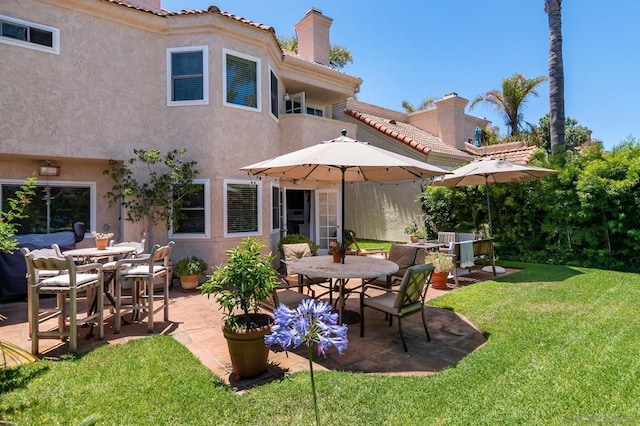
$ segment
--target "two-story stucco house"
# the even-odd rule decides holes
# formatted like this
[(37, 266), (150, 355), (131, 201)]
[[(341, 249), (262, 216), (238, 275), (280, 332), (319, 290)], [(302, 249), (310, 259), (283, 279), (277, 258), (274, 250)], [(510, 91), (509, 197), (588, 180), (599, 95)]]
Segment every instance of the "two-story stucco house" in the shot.
[[(86, 222), (89, 230), (114, 232), (119, 240), (141, 240), (142, 223), (129, 223), (119, 207), (109, 207), (105, 195), (114, 184), (103, 172), (111, 159), (125, 162), (134, 156), (133, 148), (156, 148), (164, 152), (184, 146), (190, 159), (198, 161), (200, 195), (194, 198), (184, 225), (168, 231), (159, 226), (154, 233), (156, 242), (175, 240), (174, 259), (195, 254), (215, 265), (225, 261), (225, 251), (250, 234), (263, 238), (273, 251), (284, 232), (302, 232), (325, 248), (329, 241), (318, 237), (319, 220), (340, 223), (339, 187), (330, 184), (255, 179), (240, 171), (240, 167), (337, 137), (343, 127), (349, 136), (441, 166), (456, 167), (480, 154), (468, 148), (475, 126), (486, 126), (489, 122), (464, 114), (466, 100), (454, 94), (442, 98), (433, 110), (406, 115), (353, 100), (363, 80), (329, 67), (329, 31), (332, 20), (313, 8), (295, 26), (299, 41), (298, 55), (281, 51), (272, 28), (217, 9), (172, 12), (161, 9), (159, 0), (12, 0), (0, 2), (0, 182), (3, 201), (32, 173), (38, 174), (39, 191), (33, 206), (40, 218), (38, 227), (23, 232), (52, 231), (78, 220)], [(402, 239), (402, 227), (420, 210), (413, 200), (420, 189), (420, 183), (411, 186), (349, 185), (346, 226), (369, 238)], [(335, 217), (321, 217), (316, 213), (330, 203), (336, 203)]]

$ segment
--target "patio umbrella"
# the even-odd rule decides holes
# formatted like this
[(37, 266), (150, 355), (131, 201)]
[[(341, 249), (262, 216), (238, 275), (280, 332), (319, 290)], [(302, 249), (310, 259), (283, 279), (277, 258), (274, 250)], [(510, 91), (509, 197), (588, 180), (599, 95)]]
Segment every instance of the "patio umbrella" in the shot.
[[(267, 176), (283, 178), (289, 180), (311, 180), (329, 182), (341, 182), (341, 190), (342, 204), (344, 209), (344, 198), (345, 182), (368, 181), (374, 181), (379, 182), (423, 179), (450, 173), (439, 167), (370, 145), (366, 142), (354, 140), (346, 136), (345, 129), (340, 137), (241, 168), (256, 176)], [(341, 232), (344, 232), (344, 213), (342, 217)], [(344, 252), (341, 260), (344, 264)]]
[(472, 185), (485, 185), (488, 211), (488, 215), (489, 233), (492, 234), (492, 226), (488, 185), (496, 183), (511, 183), (525, 181), (539, 178), (557, 172), (556, 170), (534, 166), (518, 164), (498, 159), (485, 159), (473, 162), (454, 170), (452, 174), (434, 180), (433, 185), (454, 187)]

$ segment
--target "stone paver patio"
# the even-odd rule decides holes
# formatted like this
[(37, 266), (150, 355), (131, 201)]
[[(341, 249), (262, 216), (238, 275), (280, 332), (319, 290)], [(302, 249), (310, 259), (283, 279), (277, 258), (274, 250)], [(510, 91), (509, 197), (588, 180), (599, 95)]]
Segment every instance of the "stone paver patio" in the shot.
[[(348, 334), (349, 344), (342, 357), (332, 347), (327, 353), (326, 358), (316, 357), (314, 369), (360, 372), (374, 374), (403, 375), (421, 375), (430, 374), (454, 365), (468, 354), (484, 344), (486, 340), (482, 333), (462, 316), (450, 310), (426, 306), (426, 313), (431, 342), (427, 341), (419, 314), (403, 320), (403, 328), (409, 352), (404, 353), (396, 322), (390, 328), (382, 313), (370, 309), (366, 311), (365, 337), (359, 337), (360, 324), (350, 324)], [(195, 292), (186, 292), (175, 286), (171, 290), (170, 322), (156, 322), (154, 332), (169, 334), (184, 345), (209, 368), (235, 390), (240, 391), (296, 372), (309, 370), (306, 350), (301, 348), (288, 354), (274, 347), (269, 356), (270, 365), (267, 372), (255, 378), (238, 380), (232, 375), (226, 343), (221, 330), (221, 314), (214, 300)], [(0, 312), (8, 318), (0, 323), (0, 338), (30, 350), (30, 341), (28, 330), (26, 300), (0, 304)], [(148, 336), (145, 322), (124, 325), (120, 334), (113, 334), (114, 318), (107, 307), (105, 311), (105, 340), (86, 339), (89, 328), (81, 328), (79, 339), (79, 351), (84, 352), (103, 345), (123, 343), (130, 340)], [(47, 339), (41, 340), (40, 351), (44, 357), (57, 357), (68, 352), (68, 342)], [(466, 283), (493, 278), (492, 274), (475, 272), (462, 280)], [(358, 293), (347, 299), (347, 309), (359, 311)], [(429, 288), (426, 298), (436, 297), (450, 290), (437, 290)], [(44, 303), (54, 303), (53, 299), (44, 299)], [(162, 319), (162, 314), (155, 317)]]

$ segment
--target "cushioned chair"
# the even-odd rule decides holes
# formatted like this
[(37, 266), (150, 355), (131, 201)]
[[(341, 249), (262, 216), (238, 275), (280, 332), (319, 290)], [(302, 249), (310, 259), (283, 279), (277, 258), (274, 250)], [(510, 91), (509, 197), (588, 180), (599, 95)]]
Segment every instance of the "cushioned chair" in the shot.
[[(116, 304), (116, 316), (114, 332), (120, 332), (121, 326), (121, 317), (125, 312), (132, 311), (135, 319), (142, 310), (147, 312), (148, 333), (152, 333), (154, 326), (154, 300), (159, 299), (163, 300), (164, 322), (169, 321), (169, 286), (171, 278), (170, 263), (170, 255), (174, 242), (172, 241), (164, 246), (154, 245), (149, 255), (137, 258), (121, 259), (116, 262), (115, 296)], [(131, 284), (131, 292), (130, 303), (123, 304), (122, 288), (127, 283)], [(163, 282), (163, 295), (154, 294), (154, 283), (159, 277)]]
[[(46, 338), (64, 339), (69, 338), (70, 352), (77, 352), (77, 344), (78, 324), (98, 322), (98, 338), (104, 338), (103, 317), (103, 310), (99, 309), (94, 313), (87, 314), (80, 309), (81, 295), (85, 294), (85, 303), (91, 294), (95, 294), (98, 306), (102, 306), (103, 288), (103, 278), (102, 265), (98, 263), (76, 265), (72, 256), (60, 257), (55, 252), (53, 256), (36, 251), (25, 253), (25, 260), (27, 268), (27, 277), (29, 296), (30, 331), (32, 342), (32, 353), (36, 355), (39, 351), (39, 339)], [(40, 330), (41, 321), (39, 301), (42, 294), (56, 295), (56, 310), (51, 312), (49, 318), (58, 317), (58, 328), (54, 330)], [(67, 308), (67, 297), (69, 307)]]
[(303, 286), (309, 291), (306, 293), (302, 292), (299, 285), (293, 285), (283, 278), (282, 278), (279, 286), (274, 291), (271, 298), (260, 305), (271, 312), (281, 304), (283, 304), (291, 309), (295, 309), (303, 300), (312, 298), (315, 299), (315, 291), (307, 286), (303, 284)]
[(393, 285), (397, 284), (403, 277), (408, 268), (417, 264), (424, 264), (425, 255), (424, 250), (418, 248), (418, 247), (401, 244), (392, 244), (388, 253), (388, 260), (395, 262), (398, 266), (398, 271), (385, 277), (379, 277), (373, 280), (368, 281), (369, 284), (373, 284), (390, 288)]
[(308, 243), (297, 243), (293, 244), (282, 244), (283, 257), (282, 262), (285, 264), (287, 276), (293, 276), (297, 277), (298, 287), (301, 292), (305, 286), (310, 290), (312, 285), (316, 285), (327, 290), (327, 291), (319, 295), (318, 298), (328, 294), (330, 303), (332, 303), (333, 283), (331, 278), (304, 276), (300, 277), (291, 269), (290, 264), (296, 260), (311, 256), (311, 250)]
[[(408, 267), (397, 290), (368, 284), (365, 285), (360, 295), (360, 303), (361, 327), (360, 336), (364, 337), (364, 325), (365, 321), (364, 308), (367, 307), (375, 309), (384, 313), (389, 316), (389, 324), (391, 327), (393, 316), (397, 317), (399, 331), (405, 352), (408, 352), (402, 329), (402, 318), (417, 313), (421, 313), (423, 325), (429, 342), (430, 339), (424, 314), (424, 306), (426, 294), (432, 273), (434, 269), (433, 265), (427, 264)], [(370, 295), (374, 289), (385, 293), (378, 295)]]

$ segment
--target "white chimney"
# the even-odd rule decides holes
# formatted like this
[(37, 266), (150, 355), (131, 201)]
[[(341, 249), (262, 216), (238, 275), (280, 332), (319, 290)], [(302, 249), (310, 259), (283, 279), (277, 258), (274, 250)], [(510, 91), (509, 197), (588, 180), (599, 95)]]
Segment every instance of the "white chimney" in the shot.
[(306, 14), (294, 27), (298, 38), (298, 54), (303, 57), (317, 63), (329, 66), (330, 62), (329, 49), (330, 51), (329, 30), (333, 20), (323, 15), (321, 10), (312, 7)]

